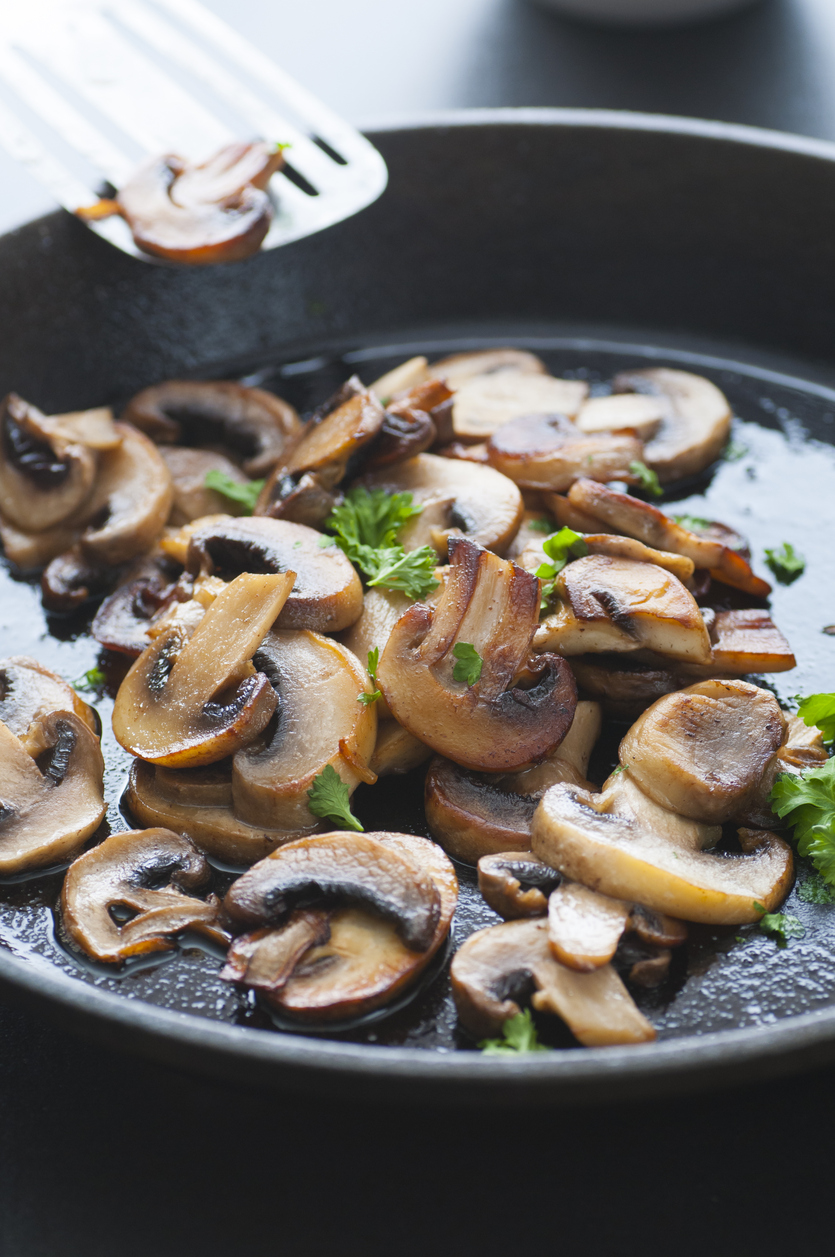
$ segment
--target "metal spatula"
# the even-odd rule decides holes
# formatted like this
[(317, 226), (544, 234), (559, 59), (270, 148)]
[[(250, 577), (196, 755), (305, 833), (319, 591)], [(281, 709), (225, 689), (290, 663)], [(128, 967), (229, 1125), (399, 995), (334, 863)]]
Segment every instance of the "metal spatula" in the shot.
[[(118, 189), (145, 159), (172, 151), (190, 160), (203, 160), (228, 142), (256, 138), (288, 144), (286, 165), (269, 182), (277, 210), (262, 248), (273, 248), (315, 233), (352, 215), (374, 201), (386, 186), (387, 172), (381, 156), (363, 136), (285, 74), (271, 60), (195, 0), (15, 0), (0, 16), (0, 143), (71, 212), (92, 205), (101, 194), (103, 181)], [(87, 225), (121, 250), (147, 261), (158, 261), (137, 249), (125, 220), (114, 216)]]

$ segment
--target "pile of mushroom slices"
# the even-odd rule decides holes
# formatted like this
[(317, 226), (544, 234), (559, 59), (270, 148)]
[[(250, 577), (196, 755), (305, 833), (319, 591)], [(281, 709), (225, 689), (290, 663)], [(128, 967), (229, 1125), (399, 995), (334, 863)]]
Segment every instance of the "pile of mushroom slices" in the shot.
[[(62, 926), (66, 940), (104, 963), (174, 946), (183, 930), (196, 930), (228, 948), (223, 978), (255, 991), (280, 1018), (325, 1027), (400, 1004), (447, 940), (458, 891), (451, 858), (476, 866), (484, 899), (507, 921), (467, 939), (451, 963), (461, 1025), (476, 1037), (499, 1030), (526, 989), (535, 1008), (557, 1015), (583, 1044), (640, 1043), (654, 1036), (628, 989), (661, 983), (689, 922), (747, 922), (780, 902), (792, 879), (789, 848), (769, 830), (771, 781), (824, 756), (819, 741), (744, 676), (794, 667), (792, 651), (762, 605), (771, 588), (752, 572), (744, 539), (717, 522), (692, 531), (628, 492), (640, 461), (665, 483), (706, 470), (729, 436), (730, 408), (712, 383), (684, 372), (648, 369), (616, 377), (611, 395), (590, 398), (585, 382), (553, 378), (534, 355), (508, 348), (406, 362), (367, 388), (355, 375), (306, 422), (272, 393), (229, 382), (168, 381), (134, 396), (116, 424), (107, 410), (47, 417), (13, 396), (4, 402), (0, 479), (5, 553), (21, 566), (44, 565), (44, 600), (65, 609), (108, 589), (90, 630), (101, 645), (132, 661), (114, 699), (113, 734), (133, 759), (126, 801), (139, 830), (110, 837), (74, 860), (63, 887)], [(8, 786), (0, 791), (0, 871), (36, 867), (75, 856), (102, 819), (101, 758), (90, 711), (61, 680), (29, 660), (10, 660), (0, 690)], [(435, 550), (435, 589), (421, 600), (363, 580), (327, 530), (332, 511), (355, 487), (409, 495), (416, 511), (396, 533), (403, 551)], [(426, 764), (427, 837), (333, 830), (358, 786)], [(587, 774), (604, 718), (637, 720), (621, 744), (621, 767), (597, 790)], [(221, 901), (208, 892), (211, 860), (244, 871)], [(340, 788), (342, 812), (312, 806), (314, 783), (325, 777)], [(714, 850), (728, 822), (739, 828), (736, 854)], [(564, 530), (571, 540), (558, 561), (548, 540)]]

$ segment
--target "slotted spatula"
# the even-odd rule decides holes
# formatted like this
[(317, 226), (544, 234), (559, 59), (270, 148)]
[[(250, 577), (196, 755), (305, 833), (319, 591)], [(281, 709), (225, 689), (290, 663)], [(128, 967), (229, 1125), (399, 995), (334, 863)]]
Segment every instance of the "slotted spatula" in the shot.
[[(361, 134), (294, 81), (261, 52), (195, 0), (22, 0), (6, 7), (0, 19), (0, 143), (71, 212), (93, 205), (102, 193), (102, 183), (118, 189), (145, 159), (173, 151), (190, 160), (202, 160), (231, 141), (256, 138), (288, 144), (285, 166), (269, 182), (276, 212), (262, 248), (273, 248), (310, 235), (351, 216), (375, 200), (385, 188), (388, 173), (380, 154)], [(146, 261), (160, 261), (138, 250), (125, 220), (116, 216), (88, 223), (89, 228), (120, 249)]]

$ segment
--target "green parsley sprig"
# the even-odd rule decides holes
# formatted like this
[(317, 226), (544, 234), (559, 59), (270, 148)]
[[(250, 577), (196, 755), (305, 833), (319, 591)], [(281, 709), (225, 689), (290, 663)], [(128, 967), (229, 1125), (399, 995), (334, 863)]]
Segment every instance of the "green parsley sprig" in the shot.
[(79, 692), (94, 692), (100, 690), (106, 683), (106, 675), (97, 664), (71, 683), (73, 688)]
[(527, 520), (527, 527), (533, 531), (550, 534), (554, 531), (554, 526), (551, 520), (543, 516), (534, 518)]
[(827, 883), (819, 872), (815, 870), (810, 873), (801, 880), (797, 887), (798, 898), (803, 902), (818, 905), (828, 905), (835, 904), (835, 888)]
[(481, 1041), (478, 1046), (485, 1055), (515, 1055), (551, 1051), (548, 1047), (539, 1043), (536, 1028), (532, 1019), (530, 1009), (526, 1009), (504, 1022), (502, 1038)]
[(815, 868), (828, 885), (835, 887), (835, 757), (822, 764), (803, 771), (800, 775), (782, 773), (775, 782), (770, 795), (772, 809), (780, 819), (787, 819), (792, 830), (799, 854), (811, 860)]
[(798, 717), (809, 727), (817, 727), (820, 731), (825, 742), (832, 742), (835, 738), (835, 693), (820, 693), (801, 698), (799, 695)]
[(633, 460), (629, 465), (629, 470), (638, 480), (641, 488), (652, 497), (661, 497), (664, 491), (661, 486), (656, 472), (648, 467), (643, 461)]
[(672, 515), (671, 518), (675, 522), (687, 530), (697, 533), (707, 530), (712, 526), (712, 521), (699, 517), (688, 514)]
[(786, 947), (790, 938), (802, 938), (805, 934), (805, 929), (801, 921), (796, 917), (790, 914), (780, 913), (768, 913), (762, 905), (755, 901), (754, 908), (760, 914), (758, 923), (760, 930), (772, 936), (778, 947), (782, 949)]
[(563, 527), (543, 542), (543, 550), (550, 562), (541, 564), (537, 569), (535, 575), (543, 581), (541, 610), (545, 609), (553, 596), (557, 576), (572, 558), (580, 558), (588, 553), (588, 547), (582, 535), (567, 527)]
[(430, 546), (424, 546), (407, 553), (397, 539), (406, 522), (422, 512), (422, 506), (413, 503), (411, 494), (406, 492), (388, 494), (382, 489), (367, 490), (362, 486), (349, 491), (344, 501), (333, 509), (325, 524), (335, 543), (367, 578), (367, 584), (401, 591), (414, 600), (422, 598), (439, 586), (433, 574), (438, 561), (436, 551)]
[(358, 696), (358, 700), (366, 706), (370, 706), (382, 697), (382, 691), (377, 687), (376, 676), (376, 671), (379, 660), (379, 648), (376, 647), (367, 654), (367, 670), (372, 683), (376, 687), (371, 691), (367, 691), (361, 692)]
[(466, 683), (469, 688), (475, 685), (481, 676), (483, 660), (471, 643), (458, 642), (454, 645), (452, 653), (456, 660), (453, 669), (453, 677), (455, 681)]
[(764, 552), (768, 566), (778, 581), (783, 584), (790, 584), (804, 572), (806, 565), (806, 560), (790, 543), (784, 542), (777, 548), (766, 548)]
[(244, 508), (244, 514), (252, 514), (266, 480), (252, 480), (245, 483), (240, 483), (227, 474), (215, 468), (208, 471), (204, 477), (204, 486), (215, 491)]
[(309, 809), (313, 815), (333, 821), (339, 828), (363, 832), (363, 827), (351, 811), (349, 786), (341, 779), (332, 764), (327, 764), (323, 770), (315, 777), (311, 787), (307, 792)]

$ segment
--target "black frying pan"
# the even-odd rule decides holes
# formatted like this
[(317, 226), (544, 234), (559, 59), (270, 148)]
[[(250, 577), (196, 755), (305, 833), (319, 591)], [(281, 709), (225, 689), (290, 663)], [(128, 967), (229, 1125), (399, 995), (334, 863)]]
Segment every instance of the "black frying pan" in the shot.
[[(702, 371), (726, 389), (742, 422), (749, 457), (723, 468), (706, 491), (717, 515), (751, 534), (755, 547), (795, 539), (811, 561), (805, 584), (777, 592), (775, 614), (804, 664), (779, 682), (780, 694), (835, 688), (835, 641), (819, 633), (835, 616), (827, 601), (829, 524), (835, 524), (835, 465), (827, 448), (835, 415), (834, 369), (826, 361), (833, 342), (835, 147), (745, 129), (627, 115), (546, 110), (468, 116), (374, 135), (390, 167), (390, 187), (378, 205), (325, 234), (233, 267), (191, 272), (141, 266), (107, 246), (65, 215), (53, 215), (0, 240), (0, 390), (14, 389), (49, 412), (121, 400), (146, 384), (171, 376), (241, 374), (256, 377), (305, 407), (319, 400), (353, 368), (372, 376), (419, 347), (438, 352), (463, 344), (516, 343), (537, 349), (556, 372), (583, 371), (600, 380), (643, 358)], [(50, 926), (51, 880), (0, 887), (0, 985), (47, 1007), (72, 1028), (179, 1065), (282, 1087), (306, 1086), (342, 1095), (432, 1096), (467, 1102), (578, 1101), (694, 1087), (773, 1073), (835, 1058), (835, 910), (790, 902), (807, 923), (807, 938), (780, 952), (761, 935), (737, 945), (729, 933), (699, 936), (674, 987), (650, 1010), (663, 1039), (651, 1047), (586, 1051), (563, 1045), (548, 1055), (514, 1060), (480, 1057), (456, 1033), (441, 974), (392, 1020), (326, 1040), (276, 1032), (253, 1018), (205, 1006), (189, 1014), (216, 960), (190, 956), (117, 980), (75, 965), (60, 950)], [(5, 576), (0, 581), (0, 652), (33, 653), (72, 677), (91, 665), (96, 653), (76, 622), (43, 622), (36, 591)], [(459, 936), (487, 920), (465, 873)], [(122, 762), (110, 756), (111, 823), (126, 827), (117, 809)], [(402, 826), (420, 829), (419, 802), (405, 793)], [(38, 928), (19, 927), (29, 910)]]

